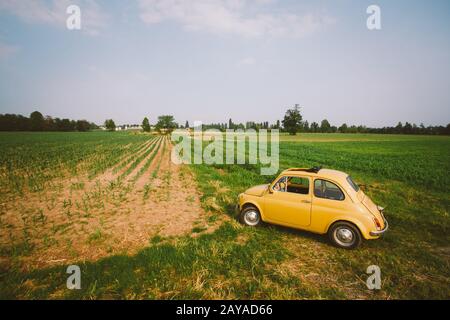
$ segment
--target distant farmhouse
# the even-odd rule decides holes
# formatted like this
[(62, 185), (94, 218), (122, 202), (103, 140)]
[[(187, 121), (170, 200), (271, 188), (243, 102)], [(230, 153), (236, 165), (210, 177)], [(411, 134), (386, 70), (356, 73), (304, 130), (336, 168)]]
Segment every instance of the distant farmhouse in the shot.
[(141, 125), (134, 124), (130, 125), (126, 124), (128, 125), (121, 125), (116, 127), (116, 131), (131, 130), (141, 130), (143, 129)]
[[(115, 132), (116, 131), (133, 130), (143, 130), (142, 125), (132, 124), (131, 125), (127, 124), (125, 125), (120, 125), (116, 126)], [(103, 125), (98, 127), (102, 130), (107, 130), (105, 126)]]

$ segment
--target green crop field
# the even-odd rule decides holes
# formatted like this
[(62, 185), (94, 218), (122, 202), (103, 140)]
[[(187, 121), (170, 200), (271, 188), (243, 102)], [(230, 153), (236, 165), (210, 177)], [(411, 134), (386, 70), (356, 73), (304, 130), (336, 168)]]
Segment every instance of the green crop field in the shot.
[[(358, 183), (367, 185), (367, 192), (375, 202), (385, 207), (390, 229), (382, 239), (366, 242), (357, 250), (350, 251), (334, 248), (324, 236), (276, 226), (244, 227), (234, 219), (233, 211), (237, 195), (252, 185), (270, 182), (275, 176), (261, 176), (258, 165), (198, 165), (175, 167), (169, 160), (170, 143), (164, 137), (142, 134), (94, 132), (84, 133), (0, 133), (0, 298), (158, 299), (394, 299), (450, 299), (450, 293), (450, 177), (450, 137), (358, 134), (307, 134), (280, 137), (280, 169), (318, 165), (348, 172)], [(79, 264), (82, 274), (82, 290), (66, 289), (67, 265)], [(381, 266), (382, 289), (373, 291), (366, 288), (366, 268), (371, 265)]]

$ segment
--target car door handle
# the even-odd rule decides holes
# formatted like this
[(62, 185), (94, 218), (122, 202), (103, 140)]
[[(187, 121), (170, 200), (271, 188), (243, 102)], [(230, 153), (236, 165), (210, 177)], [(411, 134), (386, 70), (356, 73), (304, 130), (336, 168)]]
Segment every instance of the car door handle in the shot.
[(300, 202), (305, 203), (311, 203), (311, 201), (307, 200), (303, 200)]

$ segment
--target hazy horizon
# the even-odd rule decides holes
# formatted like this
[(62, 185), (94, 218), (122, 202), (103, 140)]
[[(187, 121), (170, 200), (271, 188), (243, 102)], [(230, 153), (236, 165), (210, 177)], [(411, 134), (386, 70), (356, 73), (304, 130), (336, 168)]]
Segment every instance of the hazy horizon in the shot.
[[(134, 1), (66, 0), (0, 0), (0, 112), (28, 115), (33, 111), (59, 118), (84, 119), (100, 124), (110, 117), (118, 124), (140, 124), (146, 115), (153, 124), (158, 115), (172, 114), (180, 124), (197, 120), (207, 123), (227, 122), (230, 117), (235, 123), (250, 121), (260, 122), (281, 120), (287, 108), (299, 103), (305, 120), (319, 122), (325, 118), (333, 125), (365, 125), (369, 127), (395, 126), (399, 121), (429, 125), (447, 125), (450, 121), (450, 1), (333, 1), (219, 0), (138, 0)], [(79, 4), (82, 14), (82, 30), (72, 32), (66, 28), (66, 8), (71, 4)], [(382, 30), (371, 31), (366, 28), (367, 7), (373, 3), (381, 8)]]

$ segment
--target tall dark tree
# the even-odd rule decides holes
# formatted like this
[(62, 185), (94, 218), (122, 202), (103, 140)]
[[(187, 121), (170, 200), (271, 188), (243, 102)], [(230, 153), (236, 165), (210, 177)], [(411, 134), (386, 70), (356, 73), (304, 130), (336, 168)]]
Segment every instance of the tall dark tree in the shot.
[(303, 122), (303, 131), (305, 132), (309, 132), (310, 130), (310, 126), (308, 121), (307, 120)]
[(42, 131), (44, 130), (45, 122), (43, 115), (39, 112), (37, 111), (35, 111), (30, 114), (30, 126), (31, 131)]
[(90, 130), (90, 123), (88, 121), (84, 120), (80, 120), (76, 121), (76, 130), (81, 132), (85, 132), (89, 130)]
[(402, 133), (403, 131), (403, 127), (402, 122), (398, 122), (397, 126), (395, 128), (395, 133)]
[(327, 119), (323, 119), (325, 120), (322, 120), (320, 128), (320, 131), (326, 133), (332, 132), (331, 126), (328, 120)]
[(228, 122), (228, 129), (234, 129), (234, 125), (232, 119), (230, 118)]
[(190, 122), (186, 121), (185, 126), (186, 129), (190, 128), (189, 123)]
[(106, 129), (109, 131), (115, 131), (116, 127), (115, 122), (111, 119), (107, 119), (109, 120), (106, 120), (104, 124)]
[(403, 128), (403, 133), (407, 134), (411, 134), (412, 132), (412, 128), (413, 128), (411, 124), (408, 122), (406, 122)]
[(300, 130), (302, 123), (302, 116), (300, 112), (300, 109), (298, 104), (296, 104), (293, 109), (288, 109), (286, 113), (282, 122), (285, 129), (291, 135), (296, 135), (296, 133)]
[(75, 130), (76, 123), (71, 121), (70, 119), (62, 119), (60, 123), (60, 127), (59, 130), (62, 131), (71, 131)]
[(281, 120), (277, 120), (276, 123), (276, 127), (274, 128), (279, 129), (280, 129), (281, 126), (280, 121)]
[(150, 128), (151, 130), (150, 126), (149, 121), (147, 117), (146, 116), (143, 120), (142, 125), (143, 131), (146, 132), (150, 132)]
[(338, 128), (340, 129), (338, 129), (340, 133), (346, 133), (348, 129), (348, 127), (346, 123), (344, 123)]
[(171, 115), (163, 115), (158, 117), (158, 121), (156, 125), (156, 129), (160, 132), (165, 133), (171, 133), (174, 129), (178, 127), (177, 123), (175, 121), (173, 116)]
[(312, 122), (310, 128), (311, 132), (319, 132), (319, 126), (317, 122)]

